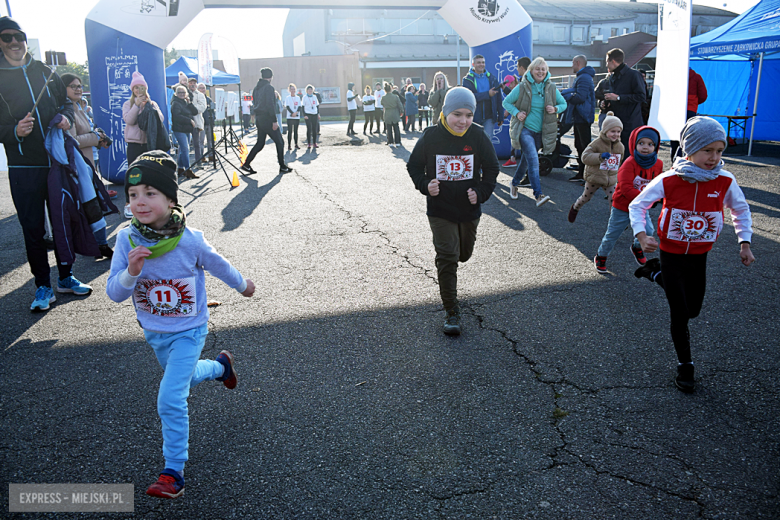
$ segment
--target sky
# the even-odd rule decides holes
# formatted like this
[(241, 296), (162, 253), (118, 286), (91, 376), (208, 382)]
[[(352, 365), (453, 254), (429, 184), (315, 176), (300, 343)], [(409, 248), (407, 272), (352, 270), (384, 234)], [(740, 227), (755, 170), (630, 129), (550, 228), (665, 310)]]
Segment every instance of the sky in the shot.
[[(283, 57), (282, 34), (289, 9), (209, 9), (201, 12), (169, 45), (178, 49), (195, 49), (202, 35), (209, 32), (216, 33), (230, 40), (237, 50), (240, 59)], [(38, 39), (42, 51), (51, 50), (65, 52), (69, 62), (84, 63), (87, 59), (84, 24), (87, 15), (98, 0), (7, 0), (10, 5), (12, 16), (18, 21), (29, 37)], [(760, 0), (694, 0), (694, 4), (720, 8), (741, 14)], [(0, 14), (8, 15), (5, 0), (0, 3)]]

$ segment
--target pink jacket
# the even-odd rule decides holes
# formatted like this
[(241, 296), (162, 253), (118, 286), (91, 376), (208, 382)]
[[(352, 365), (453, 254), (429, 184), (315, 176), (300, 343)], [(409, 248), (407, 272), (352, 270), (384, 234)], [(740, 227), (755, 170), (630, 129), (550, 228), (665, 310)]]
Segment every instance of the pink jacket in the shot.
[[(122, 110), (123, 114), (123, 119), (125, 123), (125, 141), (129, 143), (146, 144), (147, 142), (147, 137), (145, 132), (140, 129), (137, 123), (137, 120), (140, 113), (140, 108), (129, 100), (124, 103)], [(151, 101), (153, 108), (157, 111), (161, 121), (164, 121), (163, 115), (158, 106), (154, 101)]]

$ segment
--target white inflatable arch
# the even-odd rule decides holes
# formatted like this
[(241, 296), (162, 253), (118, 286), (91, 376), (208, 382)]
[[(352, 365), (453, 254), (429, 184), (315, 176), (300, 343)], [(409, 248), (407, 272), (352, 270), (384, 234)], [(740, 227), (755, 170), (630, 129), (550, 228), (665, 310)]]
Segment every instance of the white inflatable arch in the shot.
[[(309, 8), (436, 9), (470, 47), (470, 55), (482, 54), (486, 57), (487, 70), (500, 78), (513, 69), (516, 58), (532, 55), (532, 32), (531, 19), (516, 0), (286, 0), (282, 4), (277, 0), (167, 0), (101, 0), (88, 15), (85, 25), (93, 106), (97, 124), (113, 138), (113, 147), (101, 151), (100, 161), (103, 172), (114, 182), (123, 183), (126, 166), (122, 105), (130, 96), (129, 84), (132, 72), (137, 70), (143, 73), (149, 85), (150, 96), (159, 103), (167, 115), (167, 110), (163, 107), (168, 97), (165, 92), (164, 49), (204, 8), (257, 8), (268, 7)], [(509, 150), (507, 124), (493, 137), (500, 155), (507, 155)]]

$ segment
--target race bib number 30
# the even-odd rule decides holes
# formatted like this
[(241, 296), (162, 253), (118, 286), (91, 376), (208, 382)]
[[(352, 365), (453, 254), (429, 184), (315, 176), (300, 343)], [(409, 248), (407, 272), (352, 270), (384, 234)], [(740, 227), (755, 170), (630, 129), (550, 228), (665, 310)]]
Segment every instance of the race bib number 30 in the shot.
[(192, 316), (197, 312), (196, 291), (195, 277), (181, 279), (161, 280), (139, 279), (135, 287), (133, 297), (137, 310), (158, 316), (178, 318)]
[(619, 170), (621, 154), (611, 154), (609, 158), (605, 161), (601, 162), (600, 167), (601, 170)]
[(473, 167), (473, 155), (436, 155), (436, 178), (441, 181), (459, 181), (472, 179), (474, 174)]
[(667, 237), (668, 239), (690, 242), (715, 242), (722, 227), (722, 214), (719, 212), (700, 212), (672, 209)]

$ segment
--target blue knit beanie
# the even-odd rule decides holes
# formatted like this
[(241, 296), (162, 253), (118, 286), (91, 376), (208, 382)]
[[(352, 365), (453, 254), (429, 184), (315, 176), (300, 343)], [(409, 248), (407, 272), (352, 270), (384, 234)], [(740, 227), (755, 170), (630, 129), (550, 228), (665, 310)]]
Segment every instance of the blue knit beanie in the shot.
[(642, 138), (646, 138), (650, 139), (653, 143), (654, 147), (658, 145), (658, 133), (654, 129), (650, 128), (646, 128), (637, 133), (636, 139), (637, 144)]

